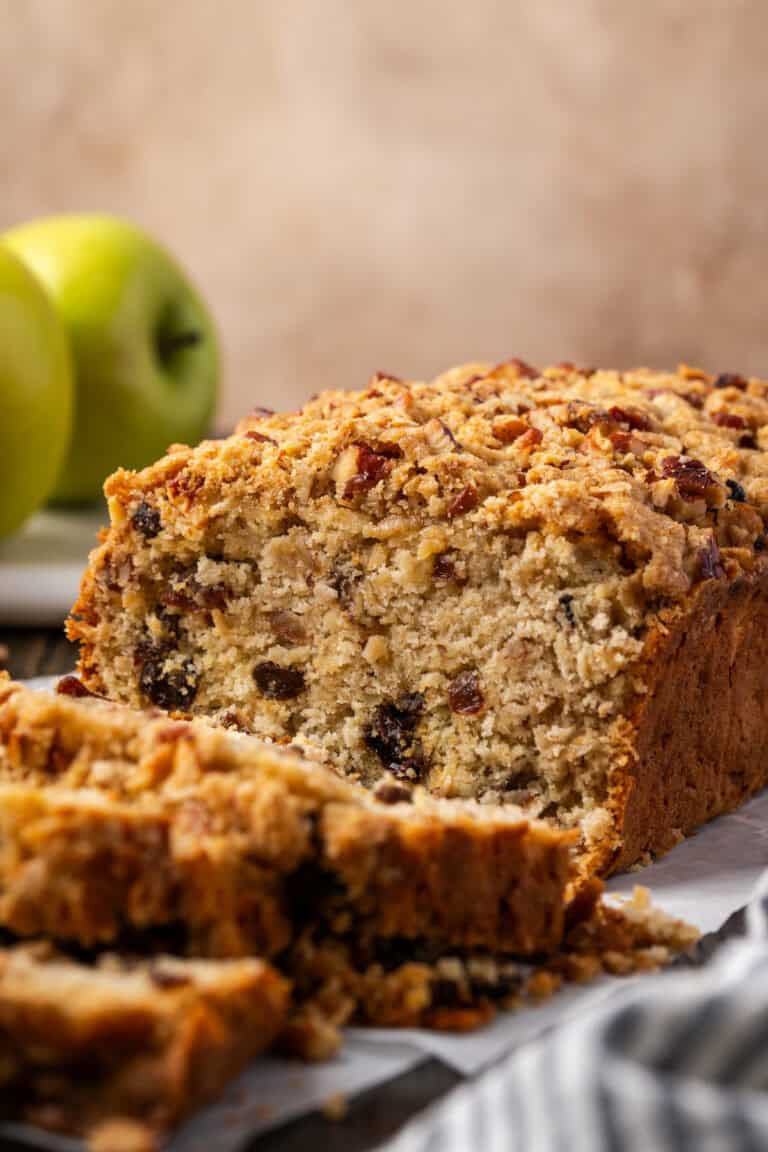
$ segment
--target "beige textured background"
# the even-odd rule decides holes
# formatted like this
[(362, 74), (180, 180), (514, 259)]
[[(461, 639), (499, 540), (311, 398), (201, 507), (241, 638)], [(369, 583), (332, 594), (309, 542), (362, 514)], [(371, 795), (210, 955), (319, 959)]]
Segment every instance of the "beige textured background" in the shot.
[(163, 237), (191, 269), (219, 316), (227, 354), (225, 419), (256, 402), (291, 405), (323, 384), (362, 385), (374, 368), (419, 375), (471, 357), (665, 364), (685, 359), (718, 369), (768, 372), (768, 249), (766, 132), (768, 5), (758, 0), (239, 0), (0, 0), (0, 103), (3, 141), (0, 163), (0, 228), (29, 216), (63, 210), (100, 209), (128, 214)]

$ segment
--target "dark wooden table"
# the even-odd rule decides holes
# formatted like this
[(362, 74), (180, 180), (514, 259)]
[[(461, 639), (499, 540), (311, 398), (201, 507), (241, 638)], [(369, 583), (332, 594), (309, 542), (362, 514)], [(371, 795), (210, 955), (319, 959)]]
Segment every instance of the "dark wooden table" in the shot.
[[(459, 1075), (436, 1060), (429, 1059), (415, 1069), (353, 1098), (345, 1119), (331, 1121), (316, 1112), (268, 1132), (254, 1140), (248, 1152), (306, 1152), (320, 1148), (325, 1152), (369, 1152), (393, 1134), (415, 1114), (442, 1096), (462, 1080)], [(15, 678), (62, 674), (73, 670), (76, 660), (76, 650), (58, 630), (0, 630), (0, 649), (4, 646), (9, 650), (5, 666)], [(678, 963), (697, 965), (705, 962), (723, 939), (743, 932), (744, 919), (743, 911), (734, 915), (720, 931), (703, 938), (692, 956), (683, 958)], [(34, 1146), (0, 1140), (0, 1149), (17, 1152)]]

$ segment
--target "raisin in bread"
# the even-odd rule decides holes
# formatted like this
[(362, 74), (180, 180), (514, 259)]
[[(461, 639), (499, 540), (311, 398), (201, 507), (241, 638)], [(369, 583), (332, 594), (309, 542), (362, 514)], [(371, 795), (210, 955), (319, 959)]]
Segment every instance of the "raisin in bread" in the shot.
[(288, 982), (260, 960), (189, 961), (167, 956), (131, 962), (105, 955), (94, 966), (59, 955), (43, 944), (0, 949), (0, 1077), (3, 1117), (84, 1135), (107, 1125), (124, 1124), (129, 1118), (142, 1122), (149, 1146), (188, 1113), (212, 1099), (256, 1055), (271, 1045), (286, 1021), (289, 999)]
[(279, 749), (247, 735), (143, 713), (103, 701), (34, 692), (0, 677), (0, 925), (20, 936), (44, 935), (88, 947), (132, 944), (135, 934), (158, 933), (186, 954), (213, 957), (280, 954), (310, 925), (321, 924), (324, 935), (358, 940), (425, 939), (443, 945), (492, 948), (522, 954), (554, 951), (562, 940), (572, 837), (529, 820), (514, 808), (496, 811), (472, 802), (457, 804), (389, 788), (388, 803), (295, 751)]
[(768, 729), (768, 558), (764, 555), (768, 484), (768, 384), (681, 367), (676, 373), (581, 371), (565, 364), (539, 372), (518, 360), (495, 366), (472, 363), (424, 384), (378, 376), (362, 393), (324, 392), (293, 415), (253, 414), (227, 440), (174, 449), (143, 473), (119, 471), (106, 484), (112, 524), (90, 561), (68, 630), (81, 644), (80, 671), (88, 688), (124, 702), (199, 715), (273, 739), (311, 742), (335, 768), (371, 786), (386, 773), (438, 795), (517, 805), (580, 833), (583, 868), (604, 873), (665, 849), (705, 820), (736, 805), (767, 780), (763, 747)]

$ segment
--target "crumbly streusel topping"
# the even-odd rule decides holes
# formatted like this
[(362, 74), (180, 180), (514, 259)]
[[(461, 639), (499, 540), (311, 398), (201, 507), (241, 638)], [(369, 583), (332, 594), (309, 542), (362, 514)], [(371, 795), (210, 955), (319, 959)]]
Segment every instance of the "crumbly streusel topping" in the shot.
[[(677, 373), (580, 371), (567, 364), (537, 372), (518, 360), (495, 366), (470, 364), (423, 384), (376, 377), (363, 392), (324, 391), (298, 414), (251, 414), (228, 440), (178, 451), (131, 483), (138, 495), (161, 485), (168, 502), (205, 501), (205, 487), (247, 476), (254, 498), (268, 488), (276, 499), (293, 497), (298, 504), (330, 493), (341, 511), (374, 515), (382, 540), (407, 534), (414, 520), (440, 524), (461, 517), (492, 527), (611, 535), (631, 553), (649, 558), (644, 583), (649, 593), (675, 597), (728, 562), (750, 569), (756, 542), (761, 549), (768, 493), (768, 384), (730, 374), (715, 377), (681, 365)], [(151, 529), (151, 511), (136, 503), (137, 526)], [(126, 475), (118, 472), (107, 492), (124, 490)]]

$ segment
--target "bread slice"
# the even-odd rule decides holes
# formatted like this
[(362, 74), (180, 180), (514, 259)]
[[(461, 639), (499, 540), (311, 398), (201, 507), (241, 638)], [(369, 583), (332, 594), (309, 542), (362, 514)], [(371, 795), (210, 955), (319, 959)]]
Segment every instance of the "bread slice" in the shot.
[(562, 938), (572, 836), (528, 820), (514, 807), (499, 811), (471, 802), (452, 804), (419, 792), (388, 793), (389, 804), (300, 753), (201, 723), (176, 721), (100, 701), (34, 692), (0, 679), (0, 925), (21, 936), (44, 935), (90, 947), (125, 941), (151, 930), (186, 954), (202, 956), (279, 955), (310, 925), (321, 924), (324, 934), (361, 941), (397, 938), (428, 940), (440, 945), (489, 948), (523, 955), (556, 950)]
[(3, 1092), (3, 1116), (52, 1129), (87, 1134), (109, 1122), (113, 1134), (130, 1119), (140, 1121), (149, 1145), (192, 1110), (210, 1101), (256, 1055), (270, 1046), (286, 1020), (289, 997), (288, 983), (267, 964), (258, 960), (190, 961), (167, 956), (129, 963), (114, 956), (103, 956), (97, 965), (88, 965), (57, 954), (44, 945), (0, 949), (0, 1082)]
[(763, 381), (681, 367), (676, 373), (583, 371), (562, 364), (541, 373), (516, 360), (499, 365), (469, 364), (426, 384), (376, 377), (365, 392), (324, 392), (297, 414), (254, 413), (226, 440), (179, 448), (142, 473), (118, 472), (106, 484), (112, 525), (93, 554), (68, 629), (81, 644), (81, 673), (88, 688), (128, 703), (204, 715), (265, 737), (309, 741), (336, 767), (370, 785), (386, 773), (442, 796), (515, 804), (580, 833), (584, 866), (601, 874), (662, 851), (708, 818), (733, 807), (767, 780), (763, 747), (768, 729), (768, 562), (765, 551), (768, 487), (768, 387)]

